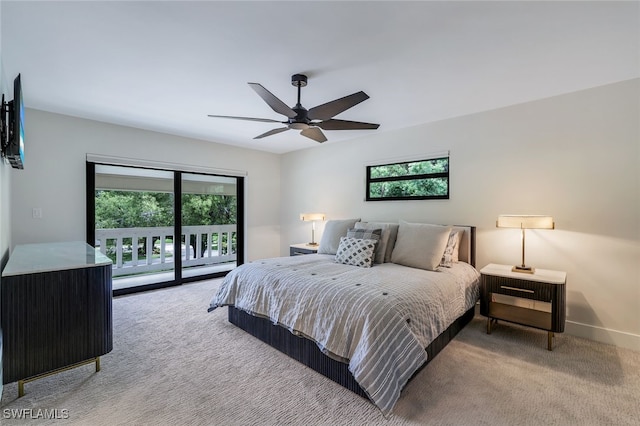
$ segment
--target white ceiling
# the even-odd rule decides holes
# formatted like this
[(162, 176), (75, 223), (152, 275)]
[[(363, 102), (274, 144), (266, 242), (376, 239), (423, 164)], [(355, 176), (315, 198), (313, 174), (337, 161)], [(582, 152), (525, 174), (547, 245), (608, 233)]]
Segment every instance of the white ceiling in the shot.
[(340, 119), (380, 123), (379, 130), (325, 131), (329, 143), (347, 143), (348, 139), (538, 99), (624, 80), (640, 77), (640, 19), (638, 2), (413, 2), (323, 1), (313, 2), (125, 1), (43, 2), (2, 0), (0, 7), (4, 87), (9, 87), (14, 76), (21, 72), (26, 107), (183, 136), (281, 153), (317, 145), (293, 130), (255, 141), (253, 137), (281, 125), (209, 118), (207, 114), (283, 119), (263, 102), (246, 82), (258, 82), (292, 107), (296, 101), (296, 89), (290, 84), (291, 74), (306, 73), (310, 84), (302, 90), (302, 104), (307, 108), (362, 90), (372, 98), (338, 115)]

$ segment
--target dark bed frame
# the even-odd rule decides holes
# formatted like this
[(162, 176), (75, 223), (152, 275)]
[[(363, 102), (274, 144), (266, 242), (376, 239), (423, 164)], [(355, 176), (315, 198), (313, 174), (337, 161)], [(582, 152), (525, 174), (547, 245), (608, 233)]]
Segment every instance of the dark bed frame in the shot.
[[(361, 396), (368, 399), (366, 392), (362, 389), (348, 369), (348, 364), (336, 360), (324, 354), (319, 348), (315, 342), (307, 338), (295, 335), (285, 328), (274, 324), (268, 319), (255, 316), (229, 305), (228, 314), (228, 320), (233, 324), (287, 355)], [(426, 348), (428, 359), (421, 369), (429, 363), (472, 319), (475, 313), (475, 305), (457, 319)], [(469, 246), (468, 263), (475, 267), (475, 227), (470, 227), (470, 233), (467, 237)]]

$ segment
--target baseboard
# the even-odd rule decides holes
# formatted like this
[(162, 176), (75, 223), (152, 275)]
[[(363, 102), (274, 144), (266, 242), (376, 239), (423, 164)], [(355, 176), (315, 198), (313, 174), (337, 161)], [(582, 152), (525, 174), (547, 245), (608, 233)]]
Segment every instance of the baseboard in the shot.
[(584, 324), (567, 320), (565, 324), (565, 333), (575, 336), (592, 340), (603, 343), (638, 351), (640, 351), (640, 335), (605, 328), (591, 325)]

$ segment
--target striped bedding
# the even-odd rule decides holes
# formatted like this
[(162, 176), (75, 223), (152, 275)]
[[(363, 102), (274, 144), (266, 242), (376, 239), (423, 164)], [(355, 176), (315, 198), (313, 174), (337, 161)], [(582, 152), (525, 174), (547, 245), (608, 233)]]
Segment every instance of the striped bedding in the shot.
[(461, 262), (437, 272), (433, 272), (386, 263), (369, 268), (363, 268), (335, 263), (333, 255), (312, 254), (308, 255), (267, 259), (244, 264), (229, 273), (211, 302), (209, 311), (221, 306), (231, 305), (252, 314), (265, 317), (297, 334), (303, 335), (315, 341), (325, 354), (349, 364), (349, 368), (357, 382), (385, 415), (390, 413), (407, 381), (427, 360), (425, 348), (456, 319), (473, 306), (478, 299), (479, 273), (471, 265)]

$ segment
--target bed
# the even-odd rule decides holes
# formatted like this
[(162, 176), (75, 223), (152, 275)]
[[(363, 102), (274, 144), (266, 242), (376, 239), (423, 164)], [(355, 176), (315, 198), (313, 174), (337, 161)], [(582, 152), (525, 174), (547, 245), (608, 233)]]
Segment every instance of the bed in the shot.
[[(406, 383), (454, 338), (456, 334), (472, 319), (479, 294), (479, 274), (475, 267), (475, 226), (448, 226), (400, 222), (396, 224), (374, 222), (364, 223), (355, 219), (346, 221), (328, 221), (317, 254), (264, 259), (244, 264), (229, 273), (212, 299), (209, 310), (228, 305), (228, 319), (233, 324), (354, 392), (370, 400), (386, 415), (390, 414)], [(344, 249), (349, 244), (357, 245), (356, 249)]]

